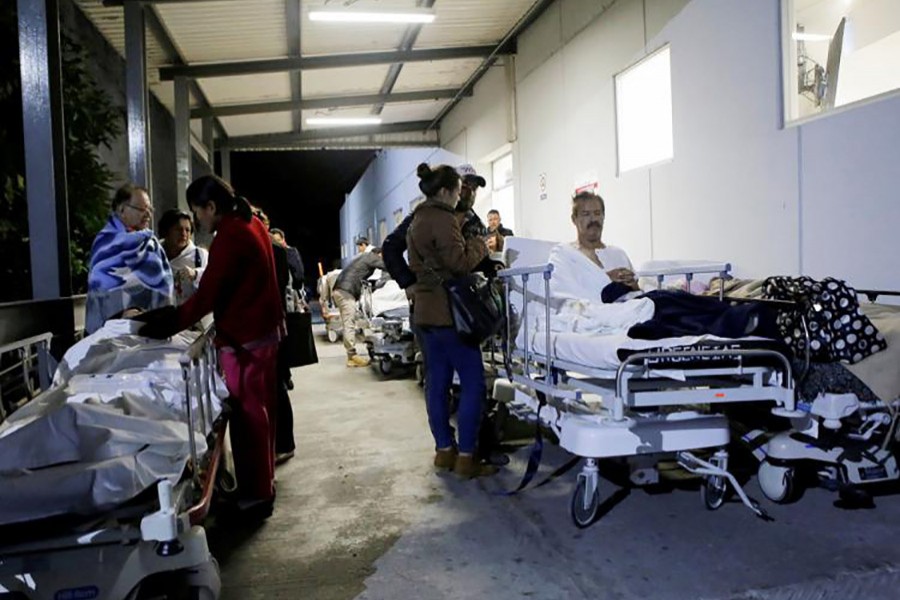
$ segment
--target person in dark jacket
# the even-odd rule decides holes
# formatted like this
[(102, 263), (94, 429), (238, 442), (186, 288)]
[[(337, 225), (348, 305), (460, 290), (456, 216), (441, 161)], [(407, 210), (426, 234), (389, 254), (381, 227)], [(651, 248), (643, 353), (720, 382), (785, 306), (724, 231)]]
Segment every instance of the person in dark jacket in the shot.
[[(485, 385), (481, 352), (479, 347), (465, 344), (454, 328), (447, 293), (443, 285), (445, 281), (471, 272), (488, 255), (485, 243), (481, 236), (464, 239), (460, 221), (455, 210), (460, 194), (460, 176), (453, 168), (443, 165), (432, 168), (424, 163), (418, 166), (419, 186), (428, 199), (415, 210), (407, 235), (410, 267), (417, 278), (413, 290), (415, 309), (413, 316), (414, 324), (421, 329), (426, 351), (426, 405), (430, 426), (435, 442), (434, 466), (438, 468), (451, 469), (464, 479), (496, 472), (492, 466), (478, 463), (475, 454), (485, 395)], [(450, 416), (448, 397), (454, 371), (459, 374), (461, 394), (457, 419), (459, 434), (458, 445), (449, 421)]]
[[(473, 209), (477, 194), (477, 189), (486, 185), (485, 179), (476, 173), (471, 165), (465, 164), (455, 168), (461, 180), (459, 199), (454, 210), (461, 225), (461, 233), (466, 240), (476, 237), (486, 238), (488, 230)], [(410, 213), (393, 232), (386, 237), (382, 246), (382, 254), (386, 270), (402, 289), (407, 289), (415, 283), (416, 277), (403, 255), (407, 249), (407, 233), (415, 213)], [(490, 275), (495, 270), (492, 265), (487, 264), (490, 259), (486, 259), (475, 268)]]
[(488, 227), (487, 234), (488, 236), (487, 241), (489, 249), (493, 252), (497, 252), (502, 251), (505, 238), (514, 236), (513, 231), (503, 226), (499, 210), (493, 209), (487, 212)]
[(332, 293), (332, 297), (337, 305), (341, 315), (344, 347), (347, 353), (347, 367), (360, 367), (369, 365), (369, 359), (358, 355), (356, 348), (356, 328), (355, 321), (357, 302), (361, 296), (363, 282), (369, 278), (376, 270), (385, 268), (379, 247), (357, 255), (341, 273), (335, 282)]
[(275, 244), (280, 246), (285, 249), (289, 269), (292, 277), (291, 284), (292, 289), (299, 290), (303, 289), (304, 269), (302, 260), (299, 252), (296, 247), (287, 245), (284, 231), (278, 228), (271, 228), (270, 233)]

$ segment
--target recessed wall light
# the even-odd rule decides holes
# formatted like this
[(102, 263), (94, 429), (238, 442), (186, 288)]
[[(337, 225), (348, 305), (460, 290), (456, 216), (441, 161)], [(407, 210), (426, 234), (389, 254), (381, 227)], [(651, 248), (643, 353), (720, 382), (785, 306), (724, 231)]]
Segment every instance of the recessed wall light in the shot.
[(435, 21), (435, 12), (430, 9), (413, 9), (400, 11), (396, 10), (372, 9), (361, 10), (351, 9), (330, 8), (326, 10), (310, 10), (309, 15), (310, 21), (333, 22), (368, 23), (415, 23), (426, 24)]

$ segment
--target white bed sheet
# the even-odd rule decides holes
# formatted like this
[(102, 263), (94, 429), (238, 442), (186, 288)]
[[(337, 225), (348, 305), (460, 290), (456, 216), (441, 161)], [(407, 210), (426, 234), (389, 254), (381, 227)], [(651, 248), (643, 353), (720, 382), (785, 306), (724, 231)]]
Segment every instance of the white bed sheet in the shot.
[[(29, 521), (61, 514), (98, 512), (129, 500), (162, 479), (178, 482), (190, 457), (189, 435), (185, 413), (185, 393), (179, 358), (196, 338), (197, 333), (183, 333), (167, 341), (155, 341), (132, 334), (133, 323), (110, 320), (107, 325), (69, 349), (60, 364), (52, 387), (11, 415), (0, 427), (0, 525)], [(218, 416), (227, 391), (221, 378), (216, 379), (212, 418)], [(197, 451), (202, 454), (207, 449), (199, 412), (195, 412)]]

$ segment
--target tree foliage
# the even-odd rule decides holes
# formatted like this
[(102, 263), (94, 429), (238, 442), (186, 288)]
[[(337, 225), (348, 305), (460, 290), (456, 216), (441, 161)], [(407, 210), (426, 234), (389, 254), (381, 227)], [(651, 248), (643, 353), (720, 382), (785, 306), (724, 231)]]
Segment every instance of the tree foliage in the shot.
[[(66, 172), (73, 293), (85, 292), (90, 248), (93, 238), (102, 226), (108, 212), (110, 187), (115, 175), (99, 157), (98, 148), (111, 143), (122, 131), (123, 115), (97, 83), (89, 68), (89, 57), (73, 39), (63, 33), (63, 92)], [(0, 11), (0, 112), (5, 116), (0, 123), (0, 247), (0, 268), (3, 284), (0, 288), (0, 302), (31, 298), (30, 266), (22, 117), (22, 104), (19, 67), (17, 22), (14, 3), (7, 3)]]

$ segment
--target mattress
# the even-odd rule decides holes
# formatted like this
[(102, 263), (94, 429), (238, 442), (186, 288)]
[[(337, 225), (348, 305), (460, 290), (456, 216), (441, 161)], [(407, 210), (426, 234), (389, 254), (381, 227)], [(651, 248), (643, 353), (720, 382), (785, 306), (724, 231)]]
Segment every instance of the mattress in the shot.
[[(784, 347), (774, 341), (756, 337), (729, 339), (709, 335), (697, 336), (686, 336), (656, 340), (644, 340), (629, 338), (626, 334), (592, 335), (568, 332), (551, 333), (552, 356), (556, 359), (583, 366), (589, 369), (615, 372), (627, 357), (638, 352), (660, 352), (658, 368), (714, 366), (724, 363), (721, 359), (713, 359), (688, 363), (681, 359), (676, 363), (668, 364), (665, 358), (665, 351), (682, 350), (746, 349), (763, 349), (779, 351)], [(531, 332), (528, 351), (546, 356), (546, 332)], [(520, 333), (516, 346), (521, 350), (524, 348), (524, 336)]]

